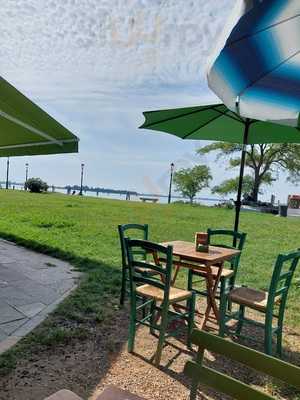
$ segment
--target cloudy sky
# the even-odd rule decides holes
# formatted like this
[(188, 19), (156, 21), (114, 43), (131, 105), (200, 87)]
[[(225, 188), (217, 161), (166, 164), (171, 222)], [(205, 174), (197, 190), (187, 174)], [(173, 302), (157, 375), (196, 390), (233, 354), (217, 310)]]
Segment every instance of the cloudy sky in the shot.
[[(62, 185), (79, 183), (81, 161), (86, 164), (85, 183), (89, 185), (161, 193), (167, 192), (168, 171), (170, 162), (174, 162), (177, 168), (190, 166), (196, 162), (208, 162), (212, 169), (215, 184), (233, 173), (214, 165), (211, 156), (201, 160), (195, 156), (195, 150), (200, 143), (179, 140), (169, 135), (159, 135), (136, 129), (143, 122), (142, 111), (161, 108), (202, 104), (216, 99), (206, 86), (205, 71), (207, 59), (233, 5), (235, 0), (17, 0), (8, 0), (1, 5), (0, 12), (0, 74), (80, 137), (80, 152), (76, 155), (70, 155), (17, 158), (11, 160), (11, 180), (24, 181), (25, 163), (30, 163), (30, 176), (40, 176), (50, 184)], [(283, 178), (274, 188), (265, 192), (267, 199), (273, 191), (285, 200), (287, 192), (294, 192), (298, 190), (285, 184)], [(5, 160), (0, 160), (0, 180), (5, 178)]]

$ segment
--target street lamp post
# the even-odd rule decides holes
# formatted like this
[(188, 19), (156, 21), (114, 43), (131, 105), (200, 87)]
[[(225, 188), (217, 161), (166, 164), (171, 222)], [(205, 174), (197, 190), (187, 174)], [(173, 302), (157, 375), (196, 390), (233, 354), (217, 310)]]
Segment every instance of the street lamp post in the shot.
[(172, 185), (173, 175), (174, 169), (174, 165), (173, 161), (170, 165), (170, 181), (169, 188), (168, 203), (169, 205), (171, 202), (171, 197)]
[(82, 193), (83, 187), (83, 181), (84, 167), (84, 163), (82, 163), (81, 166), (81, 179), (80, 190), (79, 195), (80, 195), (84, 194)]
[(28, 179), (28, 173), (29, 165), (27, 162), (25, 165), (25, 186), (24, 184), (25, 190), (27, 190), (27, 186), (26, 186)]
[(6, 179), (6, 189), (8, 189), (9, 179), (9, 171), (10, 161), (8, 156), (7, 160), (7, 164)]

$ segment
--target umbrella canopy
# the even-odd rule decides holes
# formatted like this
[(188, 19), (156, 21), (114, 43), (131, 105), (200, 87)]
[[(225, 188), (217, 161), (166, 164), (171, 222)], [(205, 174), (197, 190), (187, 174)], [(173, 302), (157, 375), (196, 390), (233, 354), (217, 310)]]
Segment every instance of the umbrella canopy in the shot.
[(213, 105), (190, 107), (144, 112), (145, 122), (140, 128), (165, 132), (176, 136), (182, 139), (220, 141), (243, 144), (241, 157), (240, 174), (239, 184), (236, 205), (236, 213), (234, 227), (238, 231), (241, 202), (242, 187), (244, 171), (246, 152), (245, 146), (248, 144), (273, 143), (300, 143), (300, 129), (256, 120), (245, 119), (229, 110), (224, 104), (211, 104)]
[[(145, 122), (140, 128), (149, 129), (169, 133), (182, 139), (220, 141), (235, 143), (245, 143), (245, 127), (246, 119), (239, 116), (231, 111), (223, 104), (214, 104), (210, 105), (190, 107), (144, 112)], [(247, 137), (246, 144), (275, 143), (300, 143), (300, 129), (257, 120), (249, 121), (250, 126)]]
[(9, 156), (39, 155), (46, 154), (52, 154), (78, 152), (78, 145), (79, 139), (67, 129), (21, 93), (0, 76), (0, 157)]
[(299, 0), (239, 0), (223, 32), (220, 36), (220, 41), (211, 60), (207, 75), (209, 86), (229, 109), (246, 118), (270, 121), (299, 127), (300, 94), (300, 4)]

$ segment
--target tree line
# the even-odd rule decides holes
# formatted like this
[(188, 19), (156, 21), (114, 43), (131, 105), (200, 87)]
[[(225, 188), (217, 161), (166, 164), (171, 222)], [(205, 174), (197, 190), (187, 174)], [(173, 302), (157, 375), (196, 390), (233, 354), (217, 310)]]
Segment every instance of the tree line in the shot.
[[(244, 199), (252, 202), (257, 203), (259, 194), (262, 194), (263, 187), (270, 185), (277, 179), (280, 173), (285, 172), (287, 176), (286, 180), (297, 184), (300, 180), (300, 145), (286, 143), (284, 144), (252, 144), (247, 146), (246, 159), (245, 164), (247, 172), (244, 177), (242, 191)], [(204, 188), (208, 187), (212, 178), (209, 166), (199, 164), (191, 168), (183, 168), (174, 173), (174, 182), (177, 191), (188, 198), (192, 204), (195, 197), (198, 192)], [(242, 145), (222, 142), (207, 145), (199, 148), (196, 152), (199, 156), (211, 153), (215, 154), (217, 161), (225, 160), (228, 169), (237, 169), (240, 167), (241, 159), (240, 155), (242, 150)], [(216, 194), (223, 195), (235, 194), (238, 189), (239, 176), (225, 180), (219, 185), (212, 187), (211, 191)]]

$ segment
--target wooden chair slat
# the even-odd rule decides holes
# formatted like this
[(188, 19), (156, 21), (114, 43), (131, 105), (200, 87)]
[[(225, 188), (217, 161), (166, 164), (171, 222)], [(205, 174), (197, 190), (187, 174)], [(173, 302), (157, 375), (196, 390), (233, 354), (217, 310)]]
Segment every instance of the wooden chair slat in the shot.
[(274, 398), (269, 395), (249, 386), (246, 384), (224, 374), (216, 371), (210, 368), (201, 366), (194, 362), (189, 361), (186, 365), (184, 371), (194, 382), (201, 383), (209, 387), (213, 388), (219, 392), (226, 394), (238, 400), (274, 400)]
[(194, 330), (191, 337), (192, 342), (201, 348), (226, 356), (233, 360), (240, 362), (259, 371), (281, 380), (299, 389), (300, 389), (300, 368), (276, 358), (238, 344), (229, 341), (202, 331)]

